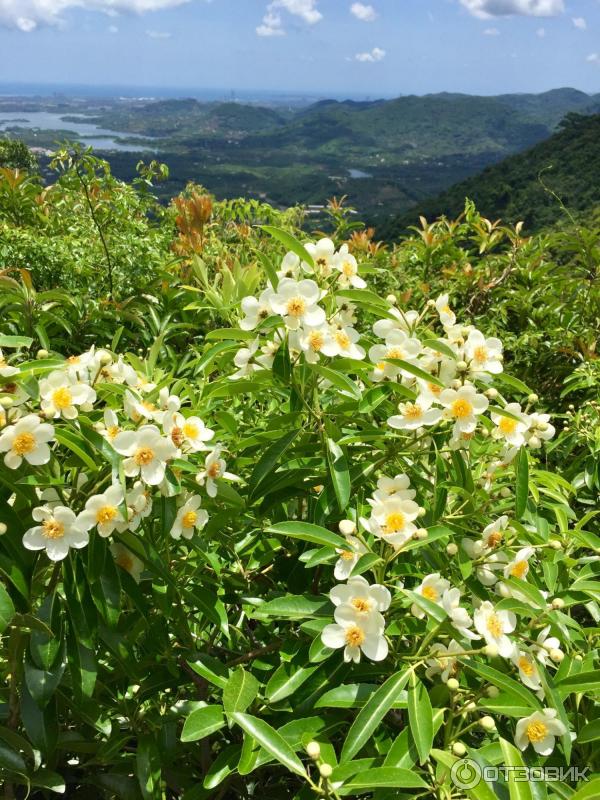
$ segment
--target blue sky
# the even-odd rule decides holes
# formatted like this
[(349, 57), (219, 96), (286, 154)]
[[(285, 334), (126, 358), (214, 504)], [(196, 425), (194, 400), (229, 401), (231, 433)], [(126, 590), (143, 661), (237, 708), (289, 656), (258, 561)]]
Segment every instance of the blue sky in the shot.
[(540, 91), (561, 86), (573, 86), (589, 92), (600, 92), (600, 0), (334, 0), (0, 0), (0, 79), (4, 82), (33, 82), (214, 88), (228, 90), (258, 89), (374, 97), (448, 90), (487, 94), (520, 91)]

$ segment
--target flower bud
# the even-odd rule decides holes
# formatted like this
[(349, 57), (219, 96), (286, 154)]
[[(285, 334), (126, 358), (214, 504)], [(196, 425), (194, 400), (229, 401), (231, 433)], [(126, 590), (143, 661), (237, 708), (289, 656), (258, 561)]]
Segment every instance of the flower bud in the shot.
[(498, 649), (497, 645), (493, 644), (488, 644), (484, 647), (483, 651), (486, 656), (491, 657), (496, 657), (498, 654)]
[(459, 687), (459, 683), (457, 679), (453, 678), (449, 678), (447, 682), (446, 683), (447, 688), (451, 691), (456, 691)]
[(356, 531), (356, 526), (353, 520), (345, 519), (339, 522), (338, 526), (339, 532), (346, 536), (354, 534)]
[(462, 382), (457, 379), (453, 379), (451, 383), (451, 388), (452, 388), (456, 390), (460, 389), (462, 386)]
[(112, 363), (112, 357), (110, 353), (106, 352), (105, 351), (100, 358), (100, 363), (102, 366), (106, 366)]
[(468, 368), (468, 364), (463, 360), (459, 361), (457, 361), (456, 365), (456, 369), (460, 372), (465, 372)]
[(552, 661), (556, 663), (560, 663), (564, 658), (564, 652), (557, 648), (551, 650), (549, 654)]
[(49, 352), (45, 349), (39, 349), (36, 354), (36, 358), (39, 360), (45, 359), (49, 357)]
[(454, 755), (460, 757), (464, 756), (466, 752), (466, 748), (464, 744), (460, 742), (455, 742), (452, 747), (452, 751)]
[(386, 301), (392, 305), (396, 305), (397, 301), (397, 299), (395, 295), (394, 294), (390, 294), (386, 296)]
[(470, 701), (464, 706), (463, 710), (468, 713), (471, 713), (477, 709), (476, 703), (472, 701)]
[(435, 307), (435, 302), (433, 299), (429, 299), (426, 304), (429, 307)]
[(535, 435), (531, 436), (528, 442), (529, 447), (533, 449), (537, 449), (541, 447), (541, 443), (540, 439), (536, 436)]
[(511, 597), (510, 589), (503, 583), (498, 583), (496, 588), (499, 594), (502, 598), (507, 598)]
[(8, 396), (7, 396), (0, 398), (0, 407), (5, 408), (3, 409), (8, 409), (12, 407), (14, 402), (13, 398)]
[(574, 411), (575, 407), (574, 404), (569, 404), (568, 408), (570, 411)]
[(539, 397), (536, 393), (531, 393), (527, 398), (528, 403), (533, 404), (537, 403), (539, 401)]
[(428, 533), (427, 529), (423, 528), (420, 528), (415, 531), (413, 535), (415, 539), (420, 540), (424, 540), (428, 537)]
[(544, 431), (548, 430), (549, 426), (547, 422), (539, 422), (536, 426), (538, 430), (543, 432)]
[(551, 605), (553, 609), (558, 610), (563, 609), (565, 606), (565, 601), (561, 598), (557, 597), (552, 600)]
[(480, 726), (486, 731), (490, 732), (496, 730), (496, 724), (494, 719), (490, 716), (483, 716), (479, 721)]
[(500, 491), (500, 494), (502, 498), (507, 498), (511, 496), (511, 491), (509, 487), (502, 487)]
[(491, 685), (487, 687), (485, 691), (486, 695), (490, 698), (496, 698), (499, 694), (500, 693), (498, 687)]
[(417, 514), (418, 517), (424, 517), (426, 514), (427, 513), (425, 508), (421, 507), (420, 507)]
[(454, 543), (449, 543), (446, 548), (446, 551), (449, 556), (455, 556), (458, 552), (458, 546)]
[(498, 396), (498, 390), (493, 387), (491, 387), (485, 391), (485, 394), (488, 399), (496, 399)]
[(548, 544), (552, 549), (557, 550), (562, 550), (563, 546), (561, 541), (556, 539), (551, 539), (553, 540), (549, 540)]
[(8, 529), (6, 524), (0, 522), (0, 535), (2, 535), (6, 534)]
[(582, 655), (578, 653), (574, 655), (574, 658), (575, 660), (581, 662), (583, 659)]
[(306, 747), (306, 751), (309, 757), (314, 760), (318, 759), (320, 755), (320, 747), (319, 743), (315, 741), (310, 741)]
[(321, 777), (327, 779), (331, 777), (333, 770), (332, 765), (324, 763), (320, 765), (319, 770)]

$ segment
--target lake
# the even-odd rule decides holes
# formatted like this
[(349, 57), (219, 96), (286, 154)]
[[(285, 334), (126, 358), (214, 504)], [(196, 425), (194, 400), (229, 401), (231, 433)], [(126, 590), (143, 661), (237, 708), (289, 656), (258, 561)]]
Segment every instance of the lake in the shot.
[(72, 114), (63, 115), (46, 111), (26, 112), (28, 111), (8, 112), (0, 111), (0, 131), (4, 131), (8, 127), (18, 126), (24, 128), (46, 130), (64, 130), (72, 133), (72, 138), (79, 140), (84, 144), (101, 150), (142, 151), (152, 150), (153, 148), (143, 143), (150, 140), (146, 137), (135, 137), (140, 140), (140, 144), (119, 142), (117, 139), (131, 136), (131, 134), (102, 128), (87, 121), (85, 116), (78, 117), (76, 122), (64, 120), (64, 116), (72, 117), (77, 116)]

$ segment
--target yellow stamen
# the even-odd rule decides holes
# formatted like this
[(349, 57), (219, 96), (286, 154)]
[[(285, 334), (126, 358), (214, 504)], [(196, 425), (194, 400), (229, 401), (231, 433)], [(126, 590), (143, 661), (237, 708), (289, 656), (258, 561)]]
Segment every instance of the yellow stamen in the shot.
[(42, 535), (46, 538), (54, 540), (63, 538), (65, 532), (65, 528), (63, 524), (53, 518), (43, 520), (42, 527)]
[(181, 521), (182, 523), (182, 527), (187, 528), (193, 528), (197, 522), (198, 516), (197, 512), (190, 510), (184, 514)]
[(18, 434), (13, 441), (11, 448), (16, 455), (21, 456), (27, 455), (35, 449), (36, 443), (35, 437), (30, 432), (23, 432), (25, 433)]
[(464, 398), (459, 398), (452, 403), (451, 410), (452, 416), (458, 419), (464, 419), (470, 416), (473, 410), (473, 406), (469, 401)]
[(298, 318), (302, 316), (305, 312), (306, 308), (306, 304), (305, 300), (301, 297), (296, 297), (290, 299), (287, 303), (287, 315)]
[(488, 349), (484, 346), (479, 346), (475, 348), (474, 353), (473, 359), (479, 363), (483, 363), (487, 360), (488, 356)]
[(139, 466), (144, 466), (150, 464), (153, 460), (155, 456), (154, 452), (151, 448), (147, 447), (141, 447), (135, 452), (134, 459), (135, 463)]
[(420, 406), (416, 403), (407, 403), (404, 407), (403, 416), (408, 419), (414, 421), (421, 419), (423, 415), (423, 411)]
[(527, 573), (528, 569), (528, 564), (526, 560), (522, 560), (515, 563), (510, 571), (512, 576), (521, 579)]
[(544, 723), (540, 721), (536, 721), (529, 724), (526, 729), (526, 734), (530, 742), (539, 742), (543, 740), (546, 736), (548, 731), (547, 727)]
[(348, 646), (355, 647), (359, 647), (363, 643), (365, 639), (365, 635), (361, 628), (355, 625), (348, 628), (345, 633), (345, 639)]
[(70, 391), (67, 387), (61, 387), (52, 393), (52, 401), (56, 409), (63, 410), (72, 405), (72, 395)]
[(325, 338), (322, 332), (318, 331), (312, 331), (309, 335), (308, 339), (310, 347), (317, 352), (321, 350), (325, 342)]
[(372, 607), (372, 603), (369, 599), (365, 598), (355, 598), (351, 601), (351, 605), (359, 612), (362, 613), (366, 613), (370, 611)]
[(505, 435), (510, 435), (516, 430), (517, 424), (516, 420), (513, 420), (509, 418), (504, 417), (499, 421), (498, 427), (501, 433)]
[(193, 439), (197, 438), (199, 432), (199, 428), (195, 423), (191, 422), (186, 422), (183, 426), (183, 433), (186, 438)]
[(487, 628), (493, 637), (498, 638), (503, 634), (503, 626), (501, 621), (496, 614), (491, 614), (487, 621)]
[(422, 596), (429, 600), (434, 602), (437, 601), (439, 596), (437, 591), (434, 587), (430, 586), (425, 586), (422, 590)]
[(112, 521), (117, 517), (118, 513), (117, 509), (113, 506), (104, 506), (97, 511), (96, 516), (96, 520), (98, 524), (106, 524)]
[(525, 675), (529, 677), (534, 674), (535, 667), (532, 661), (526, 657), (521, 657), (518, 661), (518, 667)]
[(400, 512), (393, 512), (387, 515), (384, 527), (384, 534), (391, 534), (396, 533), (404, 529), (405, 525), (405, 516)]

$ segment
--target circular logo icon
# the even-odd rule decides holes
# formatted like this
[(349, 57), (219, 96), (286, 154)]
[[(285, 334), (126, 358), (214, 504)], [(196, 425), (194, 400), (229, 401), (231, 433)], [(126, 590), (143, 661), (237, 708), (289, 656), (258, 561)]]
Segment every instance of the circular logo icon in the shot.
[(466, 790), (470, 789), (477, 785), (481, 779), (481, 769), (477, 762), (469, 758), (464, 758), (454, 763), (451, 770), (451, 778), (455, 786), (461, 789)]

